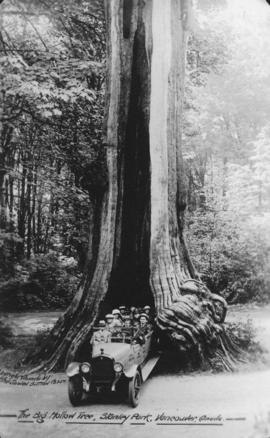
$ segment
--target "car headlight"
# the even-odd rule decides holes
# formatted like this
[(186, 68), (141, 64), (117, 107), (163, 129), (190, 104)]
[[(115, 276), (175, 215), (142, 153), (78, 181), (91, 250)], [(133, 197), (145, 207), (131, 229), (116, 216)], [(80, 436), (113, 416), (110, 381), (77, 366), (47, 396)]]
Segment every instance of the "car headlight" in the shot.
[(87, 363), (83, 363), (80, 368), (81, 368), (81, 372), (84, 373), (89, 373), (91, 369), (90, 365)]
[(118, 373), (122, 372), (123, 368), (123, 366), (119, 363), (115, 363), (114, 366), (114, 371)]

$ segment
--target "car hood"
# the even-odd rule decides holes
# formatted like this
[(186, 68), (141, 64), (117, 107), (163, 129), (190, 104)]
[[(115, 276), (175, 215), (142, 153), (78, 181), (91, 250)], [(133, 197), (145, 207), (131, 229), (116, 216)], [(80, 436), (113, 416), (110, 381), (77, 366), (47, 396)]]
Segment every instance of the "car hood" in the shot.
[(130, 351), (130, 344), (120, 343), (99, 343), (93, 347), (92, 358), (93, 358), (97, 357), (101, 355), (101, 350), (103, 350), (103, 354), (109, 356), (117, 361), (122, 361), (127, 358), (128, 354)]

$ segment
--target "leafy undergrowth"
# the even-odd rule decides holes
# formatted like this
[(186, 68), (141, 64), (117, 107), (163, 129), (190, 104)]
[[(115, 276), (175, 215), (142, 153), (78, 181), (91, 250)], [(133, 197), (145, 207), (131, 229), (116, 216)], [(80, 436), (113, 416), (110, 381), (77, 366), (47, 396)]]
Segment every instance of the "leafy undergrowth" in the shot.
[(71, 302), (80, 280), (80, 274), (75, 259), (71, 257), (59, 257), (55, 252), (50, 254), (35, 256), (35, 258), (30, 260), (25, 260), (21, 265), (17, 264), (11, 276), (0, 276), (0, 303), (1, 311), (8, 312), (21, 312), (38, 311), (50, 309), (65, 309)]
[[(245, 322), (234, 322), (226, 323), (226, 332), (229, 337), (235, 344), (238, 348), (241, 353), (236, 356), (233, 356), (231, 364), (234, 371), (243, 370), (243, 366), (249, 369), (250, 365), (255, 364), (259, 367), (266, 364), (266, 355), (267, 351), (258, 339), (257, 330), (250, 319)], [(219, 358), (211, 360), (211, 365), (214, 372), (221, 372), (225, 370)]]
[(248, 360), (251, 362), (256, 362), (264, 359), (264, 354), (268, 351), (264, 347), (259, 341), (257, 337), (257, 330), (252, 323), (251, 319), (248, 319), (247, 322), (231, 322), (227, 324), (227, 330), (228, 334), (236, 339), (239, 346), (247, 356)]

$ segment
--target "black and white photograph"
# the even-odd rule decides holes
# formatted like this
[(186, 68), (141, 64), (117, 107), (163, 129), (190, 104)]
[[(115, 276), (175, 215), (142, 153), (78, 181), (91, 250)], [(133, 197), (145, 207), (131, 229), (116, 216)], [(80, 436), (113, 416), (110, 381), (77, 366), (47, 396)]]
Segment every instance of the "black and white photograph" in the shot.
[(125, 438), (270, 438), (270, 0), (0, 0), (0, 438)]

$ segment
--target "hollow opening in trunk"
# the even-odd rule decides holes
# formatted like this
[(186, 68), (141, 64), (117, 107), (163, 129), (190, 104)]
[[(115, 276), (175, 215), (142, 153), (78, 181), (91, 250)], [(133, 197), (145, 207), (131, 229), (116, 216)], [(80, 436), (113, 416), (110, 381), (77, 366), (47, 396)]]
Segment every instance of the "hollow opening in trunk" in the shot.
[(153, 298), (149, 284), (149, 257), (150, 235), (150, 164), (149, 141), (149, 113), (150, 83), (149, 66), (145, 49), (145, 35), (143, 23), (138, 28), (134, 39), (132, 73), (131, 78), (131, 91), (124, 145), (119, 162), (119, 174), (123, 181), (122, 205), (121, 228), (121, 240), (119, 257), (112, 272), (106, 303), (108, 308), (122, 304), (133, 305), (153, 304)]

